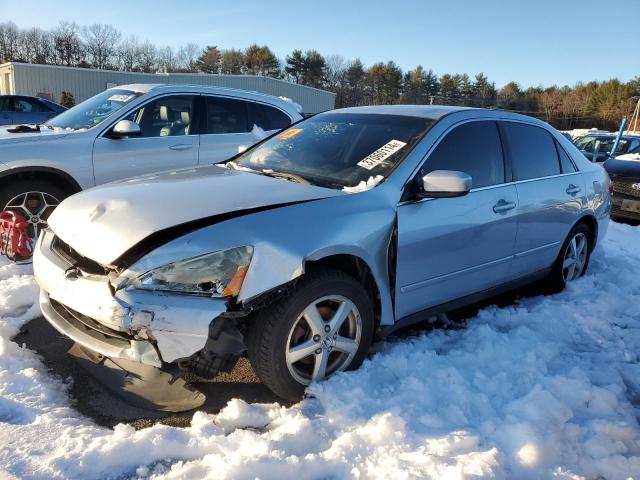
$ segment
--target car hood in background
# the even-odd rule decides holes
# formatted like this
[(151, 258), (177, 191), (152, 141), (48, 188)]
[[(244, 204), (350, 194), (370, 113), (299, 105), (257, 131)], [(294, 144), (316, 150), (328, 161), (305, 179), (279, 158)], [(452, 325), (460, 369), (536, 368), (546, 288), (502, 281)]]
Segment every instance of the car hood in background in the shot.
[(45, 139), (49, 140), (55, 138), (63, 138), (74, 132), (70, 130), (57, 129), (53, 130), (42, 126), (39, 132), (35, 132), (13, 133), (8, 131), (8, 130), (16, 127), (18, 125), (4, 125), (0, 127), (0, 145), (6, 144), (23, 143), (25, 142), (40, 141)]
[(139, 177), (123, 181), (107, 184), (87, 190), (66, 199), (53, 213), (49, 219), (49, 224), (56, 235), (82, 255), (105, 265), (112, 264), (127, 251), (153, 233), (206, 218), (211, 218), (214, 224), (218, 215), (239, 214), (244, 211), (336, 196), (347, 194), (342, 191), (296, 183), (255, 174), (231, 170), (214, 165)]

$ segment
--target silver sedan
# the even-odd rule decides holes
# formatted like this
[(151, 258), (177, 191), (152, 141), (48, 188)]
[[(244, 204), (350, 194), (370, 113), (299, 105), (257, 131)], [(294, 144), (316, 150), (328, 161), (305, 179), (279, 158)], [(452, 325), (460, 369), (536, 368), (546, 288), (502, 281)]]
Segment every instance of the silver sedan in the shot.
[(549, 125), (529, 117), (499, 111), (433, 106), (350, 107), (306, 119), (225, 163), (109, 184), (69, 197), (51, 215), (49, 230), (40, 238), (34, 260), (43, 313), (54, 327), (97, 356), (164, 369), (176, 364), (201, 376), (211, 377), (231, 368), (245, 349), (259, 377), (275, 392), (286, 399), (298, 399), (308, 384), (361, 364), (374, 340), (412, 323), (545, 277), (550, 288), (557, 291), (586, 272), (591, 252), (607, 230), (610, 206), (609, 179), (603, 168), (588, 161), (572, 144)]

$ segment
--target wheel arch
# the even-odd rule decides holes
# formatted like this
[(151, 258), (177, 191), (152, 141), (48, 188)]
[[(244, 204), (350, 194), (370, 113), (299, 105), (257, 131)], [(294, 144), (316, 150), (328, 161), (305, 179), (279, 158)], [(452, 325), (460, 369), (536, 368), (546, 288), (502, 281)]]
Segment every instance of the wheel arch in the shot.
[(351, 276), (360, 282), (370, 296), (374, 307), (374, 311), (375, 325), (376, 329), (380, 326), (382, 315), (382, 308), (381, 290), (372, 268), (368, 264), (363, 258), (354, 254), (332, 254), (326, 256), (314, 259), (306, 259), (304, 267), (305, 273), (318, 268), (326, 267), (341, 271)]
[(14, 181), (36, 179), (49, 182), (62, 188), (71, 195), (82, 190), (80, 184), (68, 173), (55, 168), (42, 166), (44, 167), (25, 167), (13, 168), (0, 173), (0, 188)]
[(575, 226), (581, 223), (586, 225), (589, 229), (591, 233), (592, 239), (590, 250), (591, 252), (595, 248), (598, 238), (598, 223), (594, 216), (590, 214), (585, 214), (577, 220), (574, 224), (571, 229), (575, 228)]

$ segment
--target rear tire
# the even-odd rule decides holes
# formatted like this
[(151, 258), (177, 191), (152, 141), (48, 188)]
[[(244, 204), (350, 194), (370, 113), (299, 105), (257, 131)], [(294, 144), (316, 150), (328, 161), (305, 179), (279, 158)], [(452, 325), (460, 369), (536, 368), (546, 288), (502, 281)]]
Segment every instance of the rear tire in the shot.
[(562, 247), (549, 275), (548, 282), (550, 293), (557, 293), (563, 290), (566, 286), (566, 284), (579, 278), (587, 271), (591, 252), (593, 245), (592, 233), (588, 226), (584, 223), (578, 223), (569, 233)]
[(247, 334), (248, 357), (255, 371), (264, 384), (280, 397), (294, 402), (301, 398), (307, 385), (313, 381), (321, 380), (338, 371), (358, 368), (368, 353), (373, 338), (374, 326), (373, 302), (364, 288), (357, 280), (343, 272), (331, 269), (322, 269), (309, 273), (300, 280), (292, 294), (258, 312), (249, 324)]

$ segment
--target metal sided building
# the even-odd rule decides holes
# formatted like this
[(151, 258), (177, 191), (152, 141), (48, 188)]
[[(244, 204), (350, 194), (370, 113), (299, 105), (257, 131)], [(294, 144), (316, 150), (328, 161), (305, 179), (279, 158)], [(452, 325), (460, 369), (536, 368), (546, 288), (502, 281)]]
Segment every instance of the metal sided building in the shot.
[(190, 73), (176, 73), (162, 74), (113, 71), (9, 62), (0, 65), (0, 94), (15, 94), (39, 96), (59, 102), (63, 91), (71, 92), (77, 104), (108, 88), (119, 85), (138, 83), (194, 84), (226, 87), (265, 93), (270, 95), (287, 97), (300, 104), (308, 115), (334, 109), (336, 94), (330, 92), (269, 77), (249, 75), (229, 75)]

